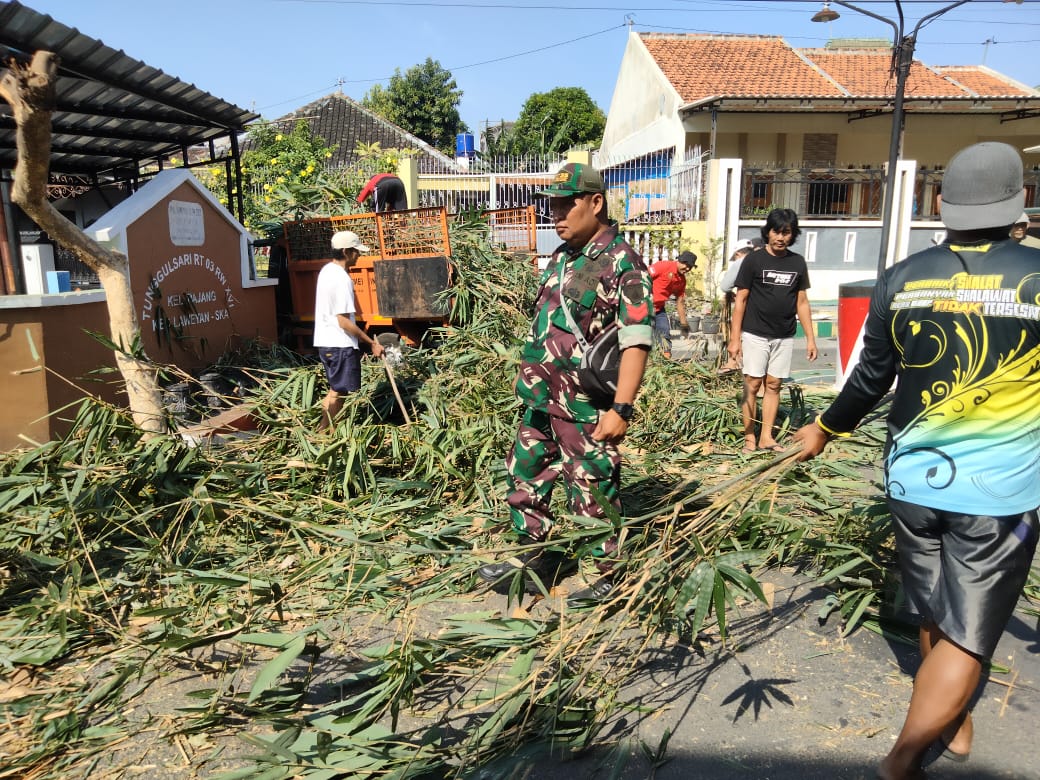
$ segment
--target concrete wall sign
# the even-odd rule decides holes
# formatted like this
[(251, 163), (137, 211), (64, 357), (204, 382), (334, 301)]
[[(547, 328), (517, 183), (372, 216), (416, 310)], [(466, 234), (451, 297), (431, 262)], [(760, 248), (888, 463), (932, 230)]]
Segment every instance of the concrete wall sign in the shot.
[(175, 364), (189, 372), (205, 368), (227, 351), (235, 349), (251, 338), (273, 343), (278, 338), (274, 294), (277, 279), (254, 279), (250, 277), (249, 234), (187, 169), (162, 170), (132, 196), (101, 217), (94, 227), (95, 238), (125, 252), (129, 259), (131, 288), (142, 331), (143, 345), (154, 360)]
[(154, 284), (144, 294), (139, 320), (143, 323), (153, 319), (155, 303), (159, 302), (169, 322), (178, 329), (191, 325), (202, 325), (229, 319), (237, 301), (227, 275), (220, 265), (206, 255), (194, 251), (174, 256), (162, 263), (153, 275)]

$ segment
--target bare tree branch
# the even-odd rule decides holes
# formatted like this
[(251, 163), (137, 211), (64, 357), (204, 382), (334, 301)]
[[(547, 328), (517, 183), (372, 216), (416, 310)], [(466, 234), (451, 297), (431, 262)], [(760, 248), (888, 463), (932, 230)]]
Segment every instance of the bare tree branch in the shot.
[(57, 211), (46, 198), (51, 144), (51, 120), (55, 99), (55, 86), (59, 60), (53, 52), (40, 51), (35, 53), (29, 66), (12, 62), (0, 80), (0, 95), (12, 108), (17, 127), (17, 161), (12, 189), (12, 199), (35, 223), (97, 273), (106, 295), (112, 341), (123, 349), (115, 353), (117, 365), (125, 381), (131, 412), (137, 425), (144, 431), (158, 433), (164, 430), (165, 422), (155, 366), (136, 350), (140, 350), (140, 331), (136, 317), (126, 256), (100, 245)]

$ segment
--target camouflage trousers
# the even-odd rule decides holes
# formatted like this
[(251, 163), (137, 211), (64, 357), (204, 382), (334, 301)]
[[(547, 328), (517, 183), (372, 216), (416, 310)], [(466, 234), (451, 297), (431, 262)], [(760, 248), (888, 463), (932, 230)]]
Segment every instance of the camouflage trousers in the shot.
[[(598, 491), (604, 500), (620, 511), (620, 475), (621, 457), (617, 445), (593, 440), (591, 436), (597, 423), (581, 423), (552, 416), (542, 411), (526, 407), (513, 447), (506, 460), (510, 494), (508, 498), (513, 525), (520, 535), (543, 541), (554, 525), (550, 510), (550, 500), (556, 481), (562, 478), (567, 495), (567, 503), (571, 513), (592, 518), (605, 518), (605, 513), (592, 491)], [(617, 536), (611, 538), (592, 553), (597, 557), (608, 556), (617, 551)]]

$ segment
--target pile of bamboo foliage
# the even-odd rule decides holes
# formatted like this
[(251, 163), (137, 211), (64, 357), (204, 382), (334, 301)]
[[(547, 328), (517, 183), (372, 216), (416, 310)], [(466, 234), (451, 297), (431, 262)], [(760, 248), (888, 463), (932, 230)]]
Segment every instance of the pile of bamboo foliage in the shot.
[[(624, 687), (640, 675), (648, 649), (665, 641), (694, 645), (706, 631), (725, 638), (728, 614), (743, 601), (763, 598), (756, 575), (769, 565), (799, 566), (832, 586), (821, 612), (838, 611), (846, 629), (883, 625), (892, 557), (877, 487), (864, 477), (876, 456), (877, 427), (805, 467), (782, 457), (741, 457), (735, 380), (717, 378), (712, 365), (652, 361), (627, 446), (625, 514), (603, 524), (564, 518), (551, 544), (579, 555), (616, 532), (622, 537), (622, 583), (608, 604), (574, 609), (555, 593), (523, 600), (486, 593), (473, 575), (477, 566), (510, 550), (503, 460), (519, 419), (512, 384), (537, 280), (529, 262), (499, 252), (477, 223), (453, 227), (452, 244), (458, 275), (452, 326), (437, 332), (430, 347), (408, 352), (393, 371), (411, 422), (405, 423), (381, 363), (366, 362), (363, 393), (352, 399), (333, 433), (316, 433), (323, 382), (321, 369), (273, 351), (255, 351), (248, 366), (258, 433), (197, 447), (174, 435), (144, 439), (123, 410), (87, 401), (67, 439), (3, 456), (0, 468), (0, 704), (7, 727), (0, 736), (0, 777), (118, 776), (118, 755), (136, 740), (178, 745), (186, 766), (205, 775), (260, 778), (419, 778), (512, 776), (537, 746), (573, 752), (595, 744), (604, 722), (625, 703)], [(180, 676), (202, 679), (165, 719), (133, 717), (155, 683)], [(796, 393), (787, 411), (793, 424), (809, 410)]]

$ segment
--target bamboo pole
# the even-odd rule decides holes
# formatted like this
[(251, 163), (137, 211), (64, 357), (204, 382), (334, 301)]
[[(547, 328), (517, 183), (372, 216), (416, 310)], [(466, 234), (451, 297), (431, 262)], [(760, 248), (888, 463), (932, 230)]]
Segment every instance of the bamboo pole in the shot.
[(411, 425), (411, 420), (403, 401), (398, 388), (391, 365), (387, 358), (385, 351), (382, 357), (384, 366), (392, 388), (395, 397), (402, 412), (406, 424)]

